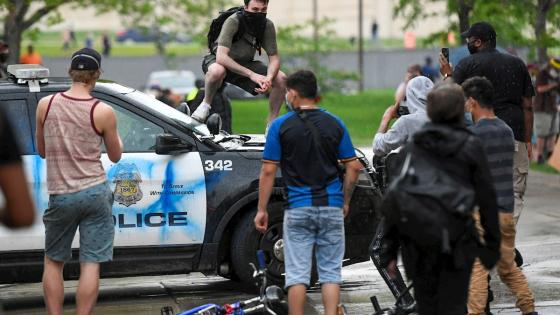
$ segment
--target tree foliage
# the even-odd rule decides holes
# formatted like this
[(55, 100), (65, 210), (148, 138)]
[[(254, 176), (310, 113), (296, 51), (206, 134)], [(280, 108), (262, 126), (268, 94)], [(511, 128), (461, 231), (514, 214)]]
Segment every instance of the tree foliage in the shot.
[[(465, 31), (471, 22), (480, 21), (488, 21), (494, 26), (498, 35), (498, 40), (502, 45), (525, 46), (536, 49), (539, 61), (543, 62), (546, 58), (546, 48), (551, 47), (556, 47), (560, 45), (554, 34), (560, 31), (560, 0), (427, 0), (399, 0), (395, 7), (394, 14), (405, 18), (407, 22), (405, 28), (414, 27), (416, 22), (435, 16), (447, 16), (449, 21), (448, 29), (440, 32), (455, 31)], [(447, 9), (443, 12), (430, 12), (426, 10), (426, 3), (442, 3)], [(440, 38), (439, 34), (431, 37), (433, 39)]]
[[(280, 46), (284, 52), (282, 65), (285, 72), (292, 72), (300, 68), (308, 67), (313, 69), (318, 79), (318, 84), (323, 92), (331, 91), (335, 91), (339, 92), (347, 88), (349, 83), (357, 81), (358, 77), (356, 72), (334, 70), (330, 68), (325, 64), (324, 59), (330, 54), (340, 48), (346, 48), (347, 44), (337, 40), (336, 32), (328, 26), (332, 25), (333, 20), (328, 18), (323, 18), (315, 24), (313, 20), (306, 21), (302, 23), (278, 28), (277, 33), (277, 38)], [(316, 41), (309, 37), (315, 27), (317, 28), (318, 40)]]
[[(155, 29), (159, 31), (165, 29), (169, 32), (181, 32), (193, 35), (199, 35), (203, 33), (209, 23), (207, 19), (213, 13), (229, 4), (231, 0), (0, 0), (0, 12), (4, 12), (3, 21), (4, 27), (3, 32), (4, 40), (10, 47), (9, 63), (14, 63), (18, 61), (23, 32), (31, 30), (32, 26), (42, 20), (46, 20), (50, 24), (60, 23), (63, 19), (58, 10), (62, 5), (71, 5), (84, 8), (89, 7), (95, 8), (98, 13), (111, 12), (116, 12), (127, 21), (129, 25), (146, 29)], [(160, 53), (164, 53), (163, 42), (156, 37), (156, 44)]]

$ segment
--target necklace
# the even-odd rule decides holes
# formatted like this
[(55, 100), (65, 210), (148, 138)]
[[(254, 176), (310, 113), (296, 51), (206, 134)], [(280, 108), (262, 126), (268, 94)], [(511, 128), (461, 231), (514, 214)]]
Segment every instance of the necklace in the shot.
[(310, 109), (317, 109), (317, 106), (315, 105), (300, 105), (299, 108), (303, 110)]

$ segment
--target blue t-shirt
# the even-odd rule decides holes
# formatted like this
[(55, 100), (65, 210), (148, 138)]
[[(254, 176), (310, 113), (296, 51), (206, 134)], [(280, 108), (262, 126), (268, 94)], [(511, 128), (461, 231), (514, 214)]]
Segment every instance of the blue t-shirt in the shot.
[(316, 144), (312, 133), (296, 112), (290, 112), (274, 120), (269, 127), (263, 157), (264, 162), (280, 163), (281, 168), (288, 199), (288, 209), (309, 206), (323, 206), (342, 207), (344, 202), (341, 179), (339, 178), (336, 160), (347, 161), (357, 158), (346, 126), (339, 118), (321, 109), (306, 110), (306, 119), (313, 123), (322, 138), (329, 142), (336, 149), (337, 157), (329, 157), (324, 150), (322, 144)]

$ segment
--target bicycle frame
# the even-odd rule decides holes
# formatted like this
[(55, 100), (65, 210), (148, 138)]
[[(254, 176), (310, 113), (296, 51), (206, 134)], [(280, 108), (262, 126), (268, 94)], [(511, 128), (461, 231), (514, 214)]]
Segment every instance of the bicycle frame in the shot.
[[(205, 304), (180, 313), (177, 315), (241, 315), (250, 314), (264, 310), (269, 314), (274, 315), (278, 315), (272, 308), (272, 304), (276, 303), (280, 304), (284, 303), (284, 298), (282, 289), (276, 286), (271, 286), (267, 287), (266, 272), (266, 264), (264, 254), (260, 249), (257, 253), (258, 268), (251, 263), (252, 268), (254, 269), (253, 278), (255, 278), (259, 287), (259, 296), (243, 301), (236, 302), (231, 304), (226, 304), (222, 306), (217, 304)], [(165, 313), (162, 307), (162, 314), (169, 314), (169, 309), (167, 308)]]

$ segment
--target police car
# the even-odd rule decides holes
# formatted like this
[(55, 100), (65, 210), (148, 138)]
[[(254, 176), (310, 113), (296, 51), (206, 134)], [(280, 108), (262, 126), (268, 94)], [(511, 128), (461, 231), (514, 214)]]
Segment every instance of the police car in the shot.
[[(112, 82), (99, 82), (92, 92), (93, 96), (114, 108), (118, 122), (118, 128), (124, 147), (122, 159), (114, 164), (103, 154), (102, 161), (114, 194), (113, 217), (115, 232), (113, 261), (102, 265), (101, 271), (102, 277), (117, 277), (139, 275), (176, 274), (197, 271), (251, 282), (252, 272), (249, 263), (254, 262), (256, 249), (264, 249), (270, 280), (281, 283), (284, 266), (282, 238), (283, 194), (281, 173), (279, 171), (269, 208), (269, 226), (264, 236), (254, 229), (253, 223), (258, 197), (258, 184), (264, 141), (263, 135), (232, 135), (217, 131), (210, 132), (209, 127), (139, 91)], [(41, 281), (44, 243), (44, 228), (41, 217), (48, 204), (46, 181), (46, 162), (39, 157), (35, 143), (35, 114), (38, 101), (44, 96), (67, 90), (72, 82), (67, 78), (50, 78), (47, 68), (36, 66), (17, 66), (10, 69), (10, 78), (0, 81), (0, 105), (7, 114), (15, 130), (22, 151), (25, 170), (36, 208), (36, 223), (30, 228), (13, 231), (0, 226), (0, 283)], [(380, 194), (366, 160), (362, 159), (364, 167), (352, 200), (350, 213), (346, 220), (346, 265), (369, 259), (368, 246), (373, 237), (377, 215), (376, 209)], [(74, 258), (65, 269), (65, 279), (77, 278), (79, 268), (76, 252), (79, 245), (76, 238), (73, 244)]]

